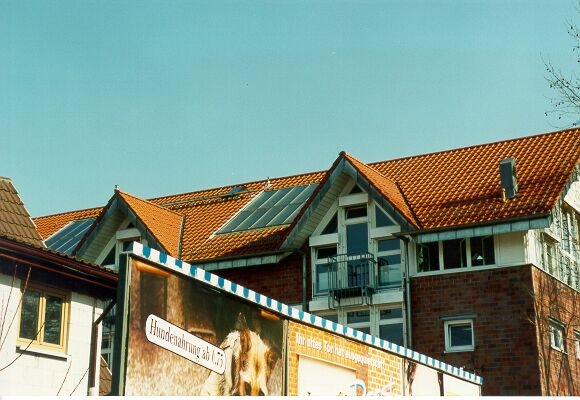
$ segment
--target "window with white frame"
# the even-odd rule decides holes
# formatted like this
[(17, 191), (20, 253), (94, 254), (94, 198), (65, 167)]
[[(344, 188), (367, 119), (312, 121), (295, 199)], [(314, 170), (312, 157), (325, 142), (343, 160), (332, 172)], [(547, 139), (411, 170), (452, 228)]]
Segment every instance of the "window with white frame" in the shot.
[(326, 311), (315, 313), (321, 317), (338, 323), (380, 338), (400, 345), (404, 345), (404, 328), (403, 330), (404, 319), (402, 307), (400, 303), (391, 303), (378, 306), (374, 305), (361, 308), (343, 308), (330, 312)]
[(550, 346), (554, 349), (562, 352), (566, 352), (565, 333), (565, 324), (557, 320), (550, 318), (549, 321)]
[(544, 231), (540, 237), (540, 246), (542, 253), (542, 266), (544, 270), (575, 289), (580, 291), (580, 214), (571, 207), (563, 203), (562, 207), (556, 210), (553, 215), (553, 220), (550, 226)]
[(396, 308), (387, 308), (378, 310), (378, 335), (380, 338), (399, 345), (404, 346), (403, 318), (401, 306)]
[(445, 347), (445, 352), (450, 352), (473, 351), (475, 342), (474, 338), (473, 319), (469, 318), (463, 319), (453, 319), (444, 321)]
[(469, 267), (475, 267), (495, 265), (495, 250), (494, 239), (492, 235), (487, 235), (468, 238), (453, 239), (434, 242), (418, 243), (416, 247), (417, 251), (417, 272), (427, 272), (445, 270), (450, 270)]
[(381, 288), (400, 287), (402, 280), (402, 256), (400, 240), (393, 237), (393, 233), (399, 232), (400, 228), (389, 215), (380, 208), (381, 207), (355, 184), (350, 190), (346, 189), (343, 195), (338, 198), (310, 239), (312, 254), (313, 294), (318, 295), (326, 294), (333, 284), (338, 285), (337, 289), (372, 286), (374, 289)]
[(352, 328), (363, 332), (371, 335), (371, 313), (370, 309), (361, 309), (363, 310), (346, 311), (346, 325)]
[(329, 289), (331, 268), (332, 268), (333, 259), (337, 254), (336, 245), (324, 247), (314, 249), (316, 254), (315, 259), (315, 294), (326, 293)]
[(379, 239), (377, 242), (377, 264), (378, 286), (382, 287), (398, 285), (400, 286), (402, 281), (401, 254), (400, 239)]
[(580, 331), (575, 330), (574, 333), (575, 355), (576, 354), (576, 359), (580, 359)]
[(66, 351), (66, 346), (68, 330), (68, 314), (69, 306), (68, 295), (64, 292), (59, 290), (38, 285), (28, 285), (22, 289), (22, 296), (20, 308), (20, 319), (18, 335), (18, 341), (20, 345), (27, 346), (31, 345), (54, 350)]

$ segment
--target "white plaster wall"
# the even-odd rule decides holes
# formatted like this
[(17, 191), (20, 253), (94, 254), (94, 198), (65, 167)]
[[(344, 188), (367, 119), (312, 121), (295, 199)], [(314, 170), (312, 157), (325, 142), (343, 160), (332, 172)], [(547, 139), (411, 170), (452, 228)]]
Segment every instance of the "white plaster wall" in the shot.
[(7, 329), (7, 322), (1, 336), (5, 343), (0, 350), (0, 370), (20, 355), (18, 359), (10, 366), (0, 372), (0, 395), (79, 395), (86, 396), (88, 392), (88, 374), (92, 321), (98, 317), (102, 311), (102, 303), (95, 309), (95, 300), (88, 296), (72, 292), (69, 315), (68, 347), (66, 353), (43, 354), (29, 351), (22, 353), (17, 350), (17, 334), (19, 318), (18, 313), (18, 304), (20, 297), (20, 281), (15, 282), (15, 286), (10, 297), (11, 276), (0, 275), (0, 304), (3, 310), (8, 304), (7, 321), (16, 315), (13, 324)]

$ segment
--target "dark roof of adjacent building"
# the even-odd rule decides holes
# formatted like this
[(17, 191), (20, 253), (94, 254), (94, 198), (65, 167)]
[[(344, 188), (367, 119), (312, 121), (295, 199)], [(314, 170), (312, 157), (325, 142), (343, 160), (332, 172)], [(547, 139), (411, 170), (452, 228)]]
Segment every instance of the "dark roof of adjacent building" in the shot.
[(12, 183), (11, 179), (4, 177), (0, 177), (0, 235), (10, 236), (18, 240), (37, 246), (45, 247), (41, 236), (38, 232), (34, 223), (19, 196), (17, 191)]

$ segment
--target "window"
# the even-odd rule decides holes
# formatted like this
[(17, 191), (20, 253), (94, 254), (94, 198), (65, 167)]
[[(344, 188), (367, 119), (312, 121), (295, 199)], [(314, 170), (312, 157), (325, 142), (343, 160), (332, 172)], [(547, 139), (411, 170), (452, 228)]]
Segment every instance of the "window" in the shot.
[(462, 319), (460, 320), (449, 320), (444, 322), (445, 336), (445, 352), (451, 352), (470, 351), (474, 350), (474, 340), (473, 323), (472, 319)]
[(20, 322), (18, 340), (21, 344), (27, 346), (30, 344), (64, 351), (66, 343), (68, 310), (68, 301), (65, 293), (55, 290), (32, 286), (29, 286), (23, 289), (20, 313)]
[(384, 239), (377, 241), (378, 249), (377, 253), (378, 279), (378, 286), (383, 286), (401, 285), (402, 280), (401, 263), (401, 252), (399, 239)]
[(446, 240), (437, 242), (430, 242), (417, 244), (417, 272), (425, 272), (455, 269), (469, 267), (477, 267), (495, 264), (495, 259), (494, 240), (492, 235), (467, 238)]
[(327, 247), (321, 248), (316, 249), (315, 270), (316, 277), (315, 282), (315, 293), (323, 293), (328, 292), (330, 283), (332, 262), (332, 258), (337, 255), (337, 250), (335, 245), (331, 247)]
[(371, 333), (370, 322), (371, 322), (370, 317), (370, 310), (368, 309), (366, 310), (352, 311), (348, 311), (346, 314), (347, 325), (352, 328), (363, 332), (369, 334)]
[(428, 243), (418, 244), (417, 251), (417, 264), (419, 272), (436, 271), (440, 269), (439, 265), (438, 246), (438, 242), (430, 242)]
[(579, 359), (580, 359), (580, 331), (574, 331), (574, 338), (575, 348), (576, 358)]
[(549, 318), (549, 324), (550, 344), (553, 349), (563, 352), (566, 352), (565, 343), (565, 325), (559, 321)]
[(383, 309), (379, 310), (379, 318), (378, 322), (379, 328), (379, 337), (383, 339), (399, 345), (404, 345), (403, 332), (403, 327), (402, 308)]

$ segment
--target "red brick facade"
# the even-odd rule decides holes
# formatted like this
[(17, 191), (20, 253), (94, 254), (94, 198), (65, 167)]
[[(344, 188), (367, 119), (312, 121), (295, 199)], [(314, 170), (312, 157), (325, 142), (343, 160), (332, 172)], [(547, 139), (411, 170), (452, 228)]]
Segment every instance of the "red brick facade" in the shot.
[[(574, 349), (574, 334), (572, 326), (578, 327), (578, 303), (579, 294), (532, 266), (507, 268), (421, 277), (411, 279), (413, 349), (450, 364), (462, 367), (483, 377), (484, 383), (481, 392), (485, 395), (513, 395), (580, 394), (574, 382), (578, 382), (578, 365)], [(473, 314), (475, 351), (449, 353), (445, 353), (444, 322), (442, 318)], [(568, 357), (558, 351), (549, 350), (549, 332), (546, 325), (549, 316), (556, 317), (556, 310), (568, 310), (558, 318), (569, 326), (567, 338)], [(543, 374), (542, 359), (548, 355), (551, 357), (545, 365), (551, 365), (550, 391), (546, 389), (547, 376)], [(547, 298), (546, 282), (559, 288), (558, 295), (552, 290)], [(538, 282), (540, 277), (544, 278), (542, 287)], [(544, 309), (534, 307), (544, 303)], [(569, 362), (561, 360), (569, 357)]]
[[(303, 298), (303, 286), (302, 257), (300, 253), (294, 253), (276, 264), (271, 264), (241, 268), (234, 268), (225, 270), (211, 271), (214, 273), (225, 278), (257, 292), (287, 304), (302, 304)], [(306, 280), (307, 300), (309, 300), (311, 295), (311, 276), (308, 255), (307, 259)]]
[[(388, 385), (391, 394), (401, 395), (403, 390), (402, 379), (405, 360), (401, 357), (325, 331), (305, 325), (290, 322), (288, 326), (288, 395), (294, 396), (299, 394), (298, 370), (300, 357), (308, 357), (348, 368), (356, 371), (356, 377), (364, 381), (368, 392), (379, 390)], [(339, 391), (344, 395), (344, 389), (348, 387), (351, 382), (336, 382), (337, 392), (332, 395), (337, 395)], [(370, 362), (355, 361), (355, 355), (362, 357)], [(322, 375), (319, 379), (325, 379)]]

